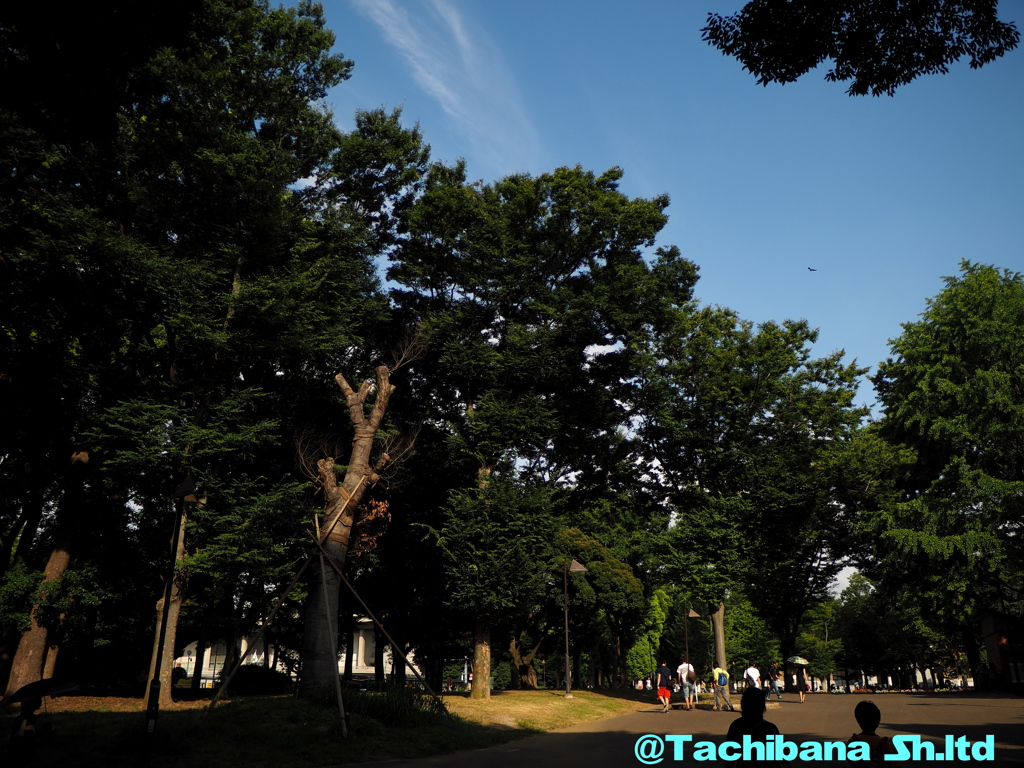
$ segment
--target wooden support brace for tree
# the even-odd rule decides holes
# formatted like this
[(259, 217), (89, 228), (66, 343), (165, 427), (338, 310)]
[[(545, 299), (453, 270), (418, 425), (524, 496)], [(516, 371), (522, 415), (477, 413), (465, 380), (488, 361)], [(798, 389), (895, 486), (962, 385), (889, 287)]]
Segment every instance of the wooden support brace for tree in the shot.
[[(386, 638), (394, 652), (398, 654), (422, 684), (429, 695), (440, 704), (443, 711), (447, 714), (451, 714), (445, 706), (443, 701), (432, 689), (415, 666), (402, 651), (380, 622), (361, 598), (334, 562), (327, 557), (327, 561), (341, 581), (355, 598), (371, 620)], [(323, 552), (322, 545), (318, 542), (317, 547)]]
[[(274, 607), (264, 623), (260, 626), (253, 641), (217, 690), (206, 711), (211, 711), (219, 699), (223, 691), (227, 690), (233, 678), (249, 656), (258, 645), (267, 627), (270, 626), (290, 592), (296, 585), (317, 552), (313, 550), (308, 556), (292, 580), (282, 593)], [(365, 475), (356, 485), (351, 494), (346, 494), (347, 498), (329, 526), (321, 531), (316, 540), (316, 547), (322, 552), (322, 546), (329, 536), (365, 480)], [(328, 561), (334, 566), (333, 562), (328, 557)]]

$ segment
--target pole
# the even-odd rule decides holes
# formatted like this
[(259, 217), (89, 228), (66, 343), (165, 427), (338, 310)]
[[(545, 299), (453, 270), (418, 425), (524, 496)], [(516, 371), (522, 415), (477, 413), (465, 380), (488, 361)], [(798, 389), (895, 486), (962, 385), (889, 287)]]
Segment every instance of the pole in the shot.
[(690, 609), (688, 608), (687, 614), (684, 620), (684, 626), (685, 648), (685, 657), (688, 664), (689, 662), (688, 637), (688, 621), (689, 617)]
[(569, 572), (576, 573), (587, 572), (588, 569), (573, 559), (570, 562), (564, 563), (563, 572), (563, 586), (564, 606), (565, 640), (566, 682), (566, 689), (565, 698), (573, 698), (571, 691), (571, 669), (569, 649), (568, 608), (567, 578)]
[(573, 697), (571, 690), (571, 673), (569, 643), (568, 614), (567, 578), (568, 572), (568, 562), (564, 562), (563, 570), (564, 618), (565, 648), (565, 679), (566, 683), (565, 692), (565, 698), (569, 699)]

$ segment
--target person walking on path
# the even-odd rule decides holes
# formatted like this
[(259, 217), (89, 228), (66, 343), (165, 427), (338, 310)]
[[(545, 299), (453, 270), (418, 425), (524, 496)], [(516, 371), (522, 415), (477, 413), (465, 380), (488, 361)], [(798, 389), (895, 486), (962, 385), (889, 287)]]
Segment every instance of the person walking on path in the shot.
[(752, 687), (760, 689), (761, 685), (760, 673), (759, 673), (752, 660), (744, 673), (744, 681), (748, 687)]
[(807, 686), (805, 675), (805, 669), (803, 665), (798, 665), (797, 668), (796, 678), (797, 682), (797, 688), (800, 703), (805, 703), (805, 698)]
[(683, 691), (684, 697), (684, 709), (688, 711), (693, 709), (695, 703), (696, 693), (696, 674), (694, 668), (684, 656), (677, 670), (677, 676)]
[(765, 700), (768, 701), (773, 690), (779, 701), (784, 700), (779, 688), (779, 681), (780, 671), (778, 662), (773, 662), (770, 666), (768, 670), (764, 687), (765, 695)]
[(729, 694), (729, 674), (723, 667), (716, 667), (713, 671), (714, 681), (715, 685), (714, 690), (714, 711), (723, 711), (727, 705), (729, 711), (736, 711), (731, 702)]
[(663, 704), (662, 712), (668, 712), (671, 707), (671, 696), (672, 672), (664, 660), (656, 672), (656, 682), (659, 701)]

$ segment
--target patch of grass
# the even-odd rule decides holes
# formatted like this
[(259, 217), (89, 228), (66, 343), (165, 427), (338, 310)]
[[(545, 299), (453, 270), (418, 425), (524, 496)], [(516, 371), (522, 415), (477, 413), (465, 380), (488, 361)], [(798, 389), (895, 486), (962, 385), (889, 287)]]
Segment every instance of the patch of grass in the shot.
[(512, 691), (494, 692), (489, 700), (476, 700), (469, 698), (468, 694), (454, 694), (445, 696), (445, 701), (451, 711), (461, 717), (481, 724), (503, 728), (520, 728), (535, 732), (545, 732), (635, 711), (646, 706), (654, 706), (653, 699), (636, 696), (634, 691), (573, 691), (573, 699), (565, 699), (564, 691), (541, 690), (537, 691)]
[[(238, 698), (221, 704), (209, 712), (199, 708), (204, 702), (181, 704), (159, 715), (156, 743), (148, 765), (154, 768), (300, 768), (399, 758), (409, 759), (498, 745), (525, 736), (635, 710), (652, 702), (621, 692), (602, 694), (586, 691), (576, 692), (570, 701), (560, 691), (496, 692), (490, 700), (478, 701), (458, 694), (444, 697), (453, 716), (437, 711), (428, 699), (403, 688), (376, 693), (346, 691), (349, 738), (342, 739), (334, 697), (312, 702), (285, 696)], [(54, 732), (40, 742), (32, 765), (41, 768), (107, 768), (112, 765), (134, 765), (143, 748), (144, 702), (140, 699), (95, 699), (87, 703), (73, 696), (56, 700), (43, 718), (54, 724)], [(0, 734), (6, 735), (14, 709), (0, 717)]]

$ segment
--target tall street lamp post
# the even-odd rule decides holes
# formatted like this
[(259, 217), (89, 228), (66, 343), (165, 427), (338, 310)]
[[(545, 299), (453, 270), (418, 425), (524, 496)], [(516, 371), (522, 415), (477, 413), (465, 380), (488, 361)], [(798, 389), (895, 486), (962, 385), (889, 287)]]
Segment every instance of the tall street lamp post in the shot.
[(564, 563), (563, 574), (564, 607), (565, 627), (565, 671), (566, 687), (565, 698), (569, 699), (573, 697), (571, 690), (571, 672), (569, 646), (568, 595), (567, 589), (568, 579), (568, 573), (574, 573), (587, 572), (588, 569), (579, 563), (573, 558), (570, 563)]

